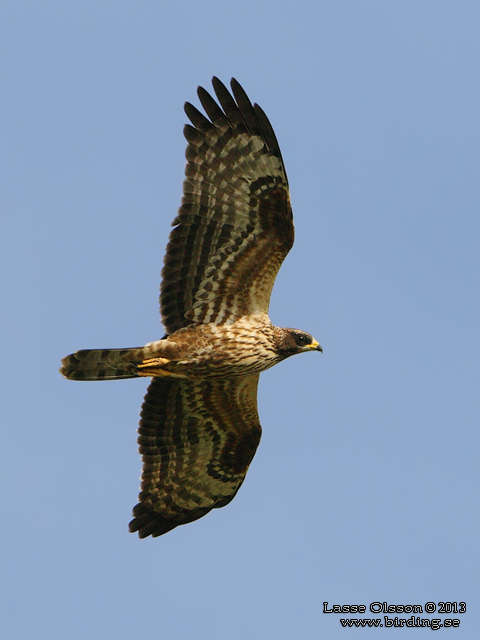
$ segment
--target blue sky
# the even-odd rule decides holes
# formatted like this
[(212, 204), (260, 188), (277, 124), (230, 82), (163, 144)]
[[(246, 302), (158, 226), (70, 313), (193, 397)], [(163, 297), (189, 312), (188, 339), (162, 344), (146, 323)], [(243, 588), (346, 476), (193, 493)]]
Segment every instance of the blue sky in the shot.
[[(478, 465), (480, 309), (479, 260), (479, 48), (480, 7), (477, 2), (350, 0), (285, 3), (269, 1), (219, 2), (38, 2), (6, 0), (0, 9), (2, 170), (0, 175), (2, 328), (1, 485), (1, 624), (9, 640), (157, 637), (175, 639), (370, 637), (368, 629), (342, 629), (339, 614), (322, 614), (322, 604), (421, 604), (444, 601), (468, 603), (455, 638), (473, 638), (478, 613)], [(165, 244), (180, 201), (184, 162), (183, 101), (195, 102), (198, 83), (208, 88), (213, 74), (227, 82), (234, 75), (272, 119), (289, 175), (297, 238), (275, 285), (270, 313), (273, 323), (309, 330), (322, 344), (325, 353), (293, 358), (262, 375), (258, 398), (264, 437), (241, 491), (230, 505), (156, 540), (141, 540), (126, 531), (139, 486), (140, 465), (135, 432), (146, 381), (71, 383), (57, 373), (61, 357), (79, 348), (135, 346), (159, 338), (158, 287)]]

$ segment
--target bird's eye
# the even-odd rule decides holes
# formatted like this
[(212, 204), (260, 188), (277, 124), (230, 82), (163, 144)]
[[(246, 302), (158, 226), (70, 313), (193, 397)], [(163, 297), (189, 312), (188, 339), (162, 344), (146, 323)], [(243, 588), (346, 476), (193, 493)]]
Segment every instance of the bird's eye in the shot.
[(305, 334), (296, 334), (296, 342), (298, 346), (303, 346), (307, 345), (311, 343), (311, 337)]

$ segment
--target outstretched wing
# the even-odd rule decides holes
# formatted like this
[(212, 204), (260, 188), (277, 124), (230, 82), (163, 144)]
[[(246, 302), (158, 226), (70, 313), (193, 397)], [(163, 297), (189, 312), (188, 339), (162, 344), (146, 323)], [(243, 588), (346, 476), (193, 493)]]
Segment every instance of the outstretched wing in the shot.
[(188, 143), (186, 154), (187, 161), (182, 203), (168, 243), (162, 275), (160, 302), (162, 318), (168, 334), (192, 322), (209, 323), (230, 323), (245, 315), (268, 312), (271, 291), (278, 271), (294, 240), (293, 218), (289, 199), (288, 184), (280, 150), (273, 130), (263, 110), (257, 105), (252, 105), (239, 83), (232, 78), (233, 97), (218, 78), (213, 78), (213, 85), (221, 108), (204, 88), (198, 87), (199, 99), (209, 119), (188, 102), (184, 110), (194, 126), (186, 125), (184, 133)]
[(133, 509), (134, 518), (130, 524), (130, 532), (138, 531), (140, 537), (159, 536), (178, 526), (199, 519), (213, 508), (225, 506), (232, 500), (242, 483), (260, 440), (261, 430), (257, 410), (257, 395), (258, 375), (220, 380), (191, 380), (168, 378), (155, 378), (151, 381), (142, 407), (138, 440), (143, 462), (140, 502)]

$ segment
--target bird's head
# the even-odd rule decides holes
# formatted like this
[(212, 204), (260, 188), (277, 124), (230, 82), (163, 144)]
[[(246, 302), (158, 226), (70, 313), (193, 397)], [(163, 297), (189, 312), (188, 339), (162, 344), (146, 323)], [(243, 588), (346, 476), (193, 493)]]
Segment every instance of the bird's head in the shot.
[(278, 330), (276, 345), (278, 354), (285, 358), (300, 353), (312, 351), (319, 351), (323, 353), (323, 350), (320, 344), (309, 334), (303, 331), (295, 329), (285, 328)]

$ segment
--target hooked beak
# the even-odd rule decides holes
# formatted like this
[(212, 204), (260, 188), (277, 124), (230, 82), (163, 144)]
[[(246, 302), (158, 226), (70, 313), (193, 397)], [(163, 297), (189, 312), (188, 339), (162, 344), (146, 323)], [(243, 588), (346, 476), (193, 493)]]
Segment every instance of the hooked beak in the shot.
[(309, 345), (308, 345), (310, 349), (318, 351), (322, 353), (323, 353), (323, 349), (321, 345), (314, 339), (312, 343)]

